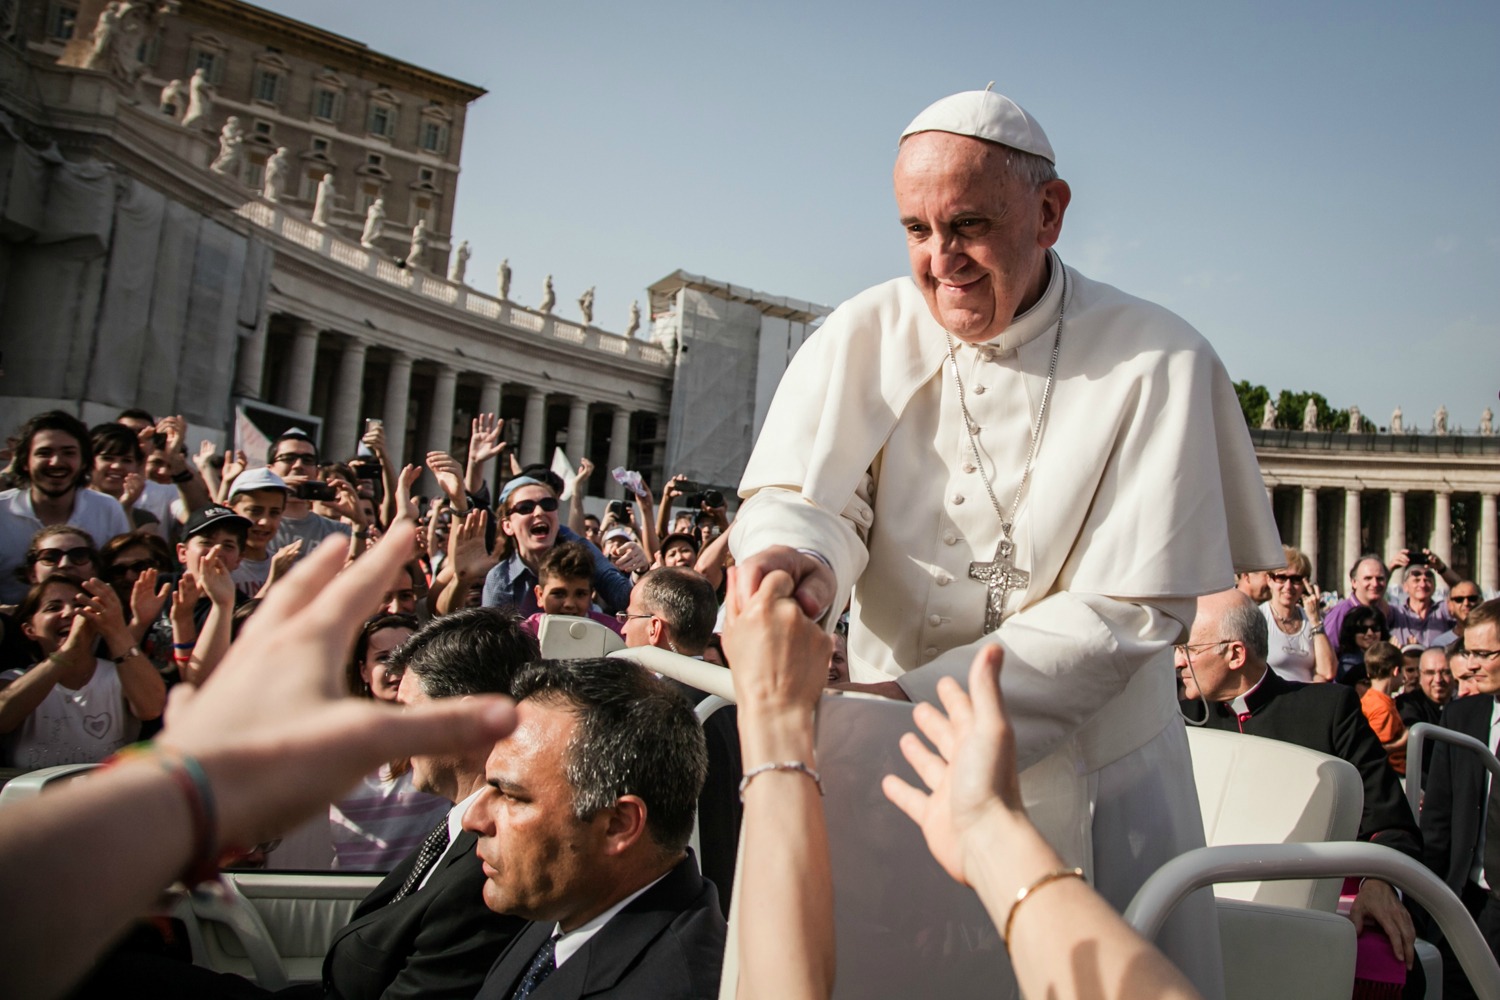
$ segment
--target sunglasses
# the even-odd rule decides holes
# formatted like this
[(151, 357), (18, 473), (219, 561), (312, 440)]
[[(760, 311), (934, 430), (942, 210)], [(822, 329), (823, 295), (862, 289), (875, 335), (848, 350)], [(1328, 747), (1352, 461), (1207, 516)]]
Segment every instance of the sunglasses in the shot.
[(1286, 584), (1295, 583), (1300, 584), (1305, 582), (1305, 577), (1300, 574), (1278, 573), (1271, 573), (1270, 577), (1273, 581)]
[(1472, 605), (1477, 605), (1483, 602), (1480, 595), (1461, 595), (1459, 596), (1450, 596), (1449, 600), (1453, 603)]
[(149, 559), (142, 559), (129, 562), (116, 563), (111, 570), (112, 574), (118, 576), (125, 576), (134, 573), (138, 574), (147, 570), (159, 568), (155, 560)]
[(68, 562), (74, 565), (79, 565), (93, 562), (92, 550), (88, 547), (80, 546), (69, 549), (45, 549), (35, 552), (32, 556), (32, 562), (47, 565), (58, 565), (64, 562)]
[(1362, 627), (1356, 627), (1353, 632), (1360, 633), (1382, 634), (1385, 630), (1379, 626), (1364, 626)]
[(559, 507), (559, 501), (551, 496), (535, 500), (522, 500), (513, 505), (510, 509), (511, 514), (529, 515), (538, 508), (545, 512), (556, 512)]
[(316, 453), (282, 453), (273, 457), (273, 464), (280, 464), (290, 467), (294, 467), (298, 464), (303, 464), (315, 467), (318, 463)]

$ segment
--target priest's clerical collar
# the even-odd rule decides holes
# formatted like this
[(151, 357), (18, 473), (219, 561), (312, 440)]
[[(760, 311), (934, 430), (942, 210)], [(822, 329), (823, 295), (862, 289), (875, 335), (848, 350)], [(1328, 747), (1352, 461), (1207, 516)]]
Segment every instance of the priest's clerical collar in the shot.
[(1063, 286), (1062, 263), (1055, 251), (1048, 250), (1049, 280), (1042, 296), (1027, 310), (1013, 319), (1006, 329), (988, 340), (971, 344), (959, 340), (955, 345), (958, 350), (969, 348), (977, 349), (982, 359), (991, 360), (1009, 357), (1014, 352), (1052, 329), (1062, 307)]
[(1238, 716), (1243, 716), (1252, 712), (1250, 702), (1255, 692), (1263, 685), (1271, 671), (1268, 666), (1253, 686), (1232, 700), (1228, 704), (1231, 710)]

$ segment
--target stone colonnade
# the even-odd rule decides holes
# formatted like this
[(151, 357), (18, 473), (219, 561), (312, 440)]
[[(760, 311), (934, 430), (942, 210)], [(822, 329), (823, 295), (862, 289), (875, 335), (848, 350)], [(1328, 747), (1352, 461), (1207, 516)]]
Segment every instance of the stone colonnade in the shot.
[[(608, 469), (629, 464), (633, 408), (617, 403), (587, 398), (575, 391), (550, 392), (520, 374), (506, 380), (500, 373), (479, 370), (479, 365), (461, 370), (450, 362), (416, 356), (405, 350), (376, 344), (355, 333), (325, 330), (306, 318), (281, 313), (279, 326), (290, 331), (289, 348), (268, 358), (269, 333), (265, 326), (241, 342), (235, 390), (238, 395), (258, 399), (289, 410), (324, 417), (321, 453), (336, 459), (353, 455), (364, 430), (363, 419), (377, 417), (383, 421), (392, 464), (421, 464), (427, 451), (449, 451), (462, 461), (470, 428), (456, 426), (460, 385), (477, 394), (477, 413), (504, 413), (514, 398), (525, 399), (517, 457), (523, 465), (550, 460), (551, 446), (547, 433), (549, 405), (566, 402), (568, 410), (564, 448), (572, 462), (592, 454), (591, 415), (609, 412)], [(375, 413), (366, 398), (367, 380), (383, 387), (383, 403)], [(320, 379), (319, 352), (335, 348), (338, 362)], [(413, 406), (415, 378), (427, 387), (425, 408)], [(608, 497), (624, 497), (623, 488), (605, 475)], [(484, 471), (492, 490), (499, 479), (496, 459)], [(323, 393), (317, 392), (320, 382), (327, 383)]]

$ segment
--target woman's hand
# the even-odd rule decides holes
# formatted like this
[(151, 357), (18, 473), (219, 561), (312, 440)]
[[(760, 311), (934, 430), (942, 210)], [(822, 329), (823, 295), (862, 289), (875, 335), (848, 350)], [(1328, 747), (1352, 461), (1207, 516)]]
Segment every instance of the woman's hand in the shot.
[(81, 584), (89, 597), (79, 608), (77, 613), (87, 620), (106, 642), (112, 655), (119, 655), (135, 644), (134, 635), (130, 631), (124, 616), (124, 609), (118, 596), (112, 587), (100, 580), (92, 579)]
[(149, 568), (140, 573), (132, 588), (130, 602), (133, 623), (138, 626), (147, 625), (155, 621), (171, 596), (171, 583), (164, 582), (157, 588), (159, 573), (156, 568)]
[(826, 679), (826, 666), (832, 651), (832, 638), (803, 613), (794, 596), (794, 582), (789, 574), (775, 570), (764, 577), (749, 598), (742, 597), (734, 585), (732, 568), (723, 641), (725, 652), (735, 667), (731, 674), (742, 716), (791, 711), (808, 714), (815, 708)]

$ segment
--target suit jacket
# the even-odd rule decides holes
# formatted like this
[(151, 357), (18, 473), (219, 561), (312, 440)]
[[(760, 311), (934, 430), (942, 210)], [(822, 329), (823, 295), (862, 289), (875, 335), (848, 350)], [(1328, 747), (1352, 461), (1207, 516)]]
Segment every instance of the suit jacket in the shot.
[[(1362, 712), (1357, 695), (1351, 687), (1334, 683), (1305, 684), (1288, 681), (1268, 669), (1263, 682), (1247, 697), (1248, 717), (1238, 718), (1228, 703), (1212, 703), (1207, 727), (1285, 741), (1347, 760), (1358, 769), (1364, 784), (1364, 802), (1359, 837), (1396, 849), (1418, 861), (1423, 860), (1421, 832), (1406, 800), (1397, 773), (1390, 767), (1387, 755)], [(1194, 717), (1196, 702), (1184, 704), (1184, 710)]]
[[(1458, 894), (1468, 882), (1484, 819), (1487, 798), (1486, 771), (1477, 753), (1439, 742), (1435, 747), (1424, 790), (1421, 820), (1425, 863)], [(1478, 695), (1454, 699), (1443, 710), (1439, 724), (1489, 744), (1490, 717), (1495, 705), (1494, 697)]]
[[(713, 885), (700, 875), (692, 855), (686, 857), (657, 884), (627, 905), (530, 995), (537, 1000), (573, 1000), (584, 997), (638, 998), (642, 1000), (693, 1000), (717, 996), (727, 930)], [(508, 1000), (534, 956), (555, 930), (554, 922), (532, 922), (494, 963), (477, 1000)]]
[(408, 997), (472, 999), (496, 957), (525, 925), (524, 919), (493, 914), (485, 904), (482, 892), (486, 880), (475, 850), (477, 835), (464, 830), (453, 842), (423, 888), (394, 903), (390, 902), (416, 864), (417, 850), (403, 860), (356, 909), (352, 921), (334, 936), (323, 966), (323, 995), (344, 1000), (395, 1000)]
[[(1444, 706), (1432, 701), (1421, 689), (1398, 696), (1395, 700), (1402, 721), (1408, 730), (1417, 723), (1438, 724)], [(1421, 766), (1424, 782), (1430, 766), (1436, 743), (1430, 742), (1424, 746)]]

